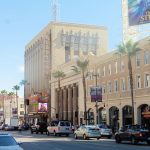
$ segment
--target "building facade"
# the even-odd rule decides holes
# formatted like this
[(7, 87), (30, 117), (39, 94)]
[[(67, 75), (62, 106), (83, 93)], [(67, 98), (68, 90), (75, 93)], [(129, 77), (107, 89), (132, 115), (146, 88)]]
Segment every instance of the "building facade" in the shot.
[(107, 52), (107, 43), (108, 39), (107, 30), (105, 27), (101, 27), (89, 25), (85, 25), (66, 23), (61, 23), (51, 22), (34, 38), (27, 45), (25, 49), (25, 79), (29, 84), (25, 85), (25, 98), (29, 98), (30, 105), (28, 107), (28, 112), (32, 117), (32, 115), (36, 116), (38, 114), (43, 115), (47, 113), (40, 113), (38, 107), (39, 109), (39, 99), (44, 99), (44, 95), (48, 93), (50, 102), (48, 104), (48, 108), (54, 109), (52, 110), (58, 109), (51, 105), (55, 101), (52, 94), (55, 93), (51, 89), (50, 83), (53, 79), (52, 75), (53, 71), (63, 69), (60, 66), (63, 64), (69, 63), (71, 61), (82, 55), (87, 56), (85, 55), (93, 54), (99, 56)]
[[(69, 120), (74, 124), (81, 124), (85, 123), (85, 118), (87, 119), (88, 124), (96, 124), (96, 115), (98, 118), (98, 124), (105, 123), (117, 128), (120, 126), (132, 123), (132, 110), (128, 68), (128, 61), (126, 55), (122, 56), (116, 55), (115, 51), (107, 53), (107, 30), (104, 28), (92, 26), (58, 23), (51, 23), (45, 28), (26, 46), (25, 57), (25, 78), (30, 84), (25, 86), (25, 93), (26, 97), (29, 97), (29, 103), (28, 114), (35, 118), (41, 116), (45, 118), (49, 115), (50, 119), (60, 119)], [(150, 125), (149, 113), (150, 101), (150, 48), (147, 37), (139, 42), (140, 51), (132, 58), (134, 87), (134, 106), (135, 124)], [(89, 61), (88, 75), (86, 78), (87, 100), (86, 117), (84, 111), (84, 100), (82, 78), (81, 74), (76, 74), (72, 71), (71, 67), (76, 65), (76, 60), (78, 56), (84, 59), (88, 59)], [(98, 103), (98, 107), (95, 102), (91, 102), (91, 87), (96, 85), (102, 88), (102, 101)], [(54, 78), (52, 74), (55, 70), (60, 70), (64, 72), (66, 76), (60, 79), (60, 87), (57, 79)], [(48, 111), (39, 112), (39, 102), (43, 104), (44, 102)], [(45, 97), (48, 97), (48, 101), (44, 101)], [(99, 110), (96, 113), (96, 107)], [(95, 38), (95, 42), (91, 43)]]

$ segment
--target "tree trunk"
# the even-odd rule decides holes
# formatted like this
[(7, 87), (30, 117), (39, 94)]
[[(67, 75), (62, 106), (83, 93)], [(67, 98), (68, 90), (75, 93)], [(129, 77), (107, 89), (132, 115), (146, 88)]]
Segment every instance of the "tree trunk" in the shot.
[(133, 80), (132, 69), (131, 58), (132, 57), (128, 56), (128, 65), (129, 75), (130, 81), (131, 95), (132, 109), (132, 123), (134, 126), (134, 101), (133, 88)]

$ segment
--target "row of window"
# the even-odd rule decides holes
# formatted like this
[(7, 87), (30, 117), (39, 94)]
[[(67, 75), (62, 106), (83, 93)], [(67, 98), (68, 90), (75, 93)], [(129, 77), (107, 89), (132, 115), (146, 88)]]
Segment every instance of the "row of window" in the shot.
[[(111, 93), (111, 92), (115, 91), (113, 92), (118, 92), (119, 90), (119, 82), (117, 78), (116, 81), (115, 79), (112, 83), (112, 81), (108, 81), (107, 84), (107, 92)], [(126, 82), (125, 78), (121, 78), (120, 83), (120, 89), (121, 91), (125, 91), (126, 89), (130, 90), (130, 79), (128, 76), (128, 84), (126, 88)], [(144, 77), (144, 88), (146, 88), (150, 87), (150, 74), (145, 74)], [(141, 83), (141, 76), (139, 75), (137, 75), (135, 79), (136, 80), (135, 84), (135, 88), (138, 89), (142, 88)], [(106, 84), (103, 83), (102, 86), (103, 93), (106, 93)], [(89, 88), (89, 96), (90, 94), (90, 86)]]
[[(106, 66), (103, 66), (102, 70), (101, 72), (100, 68), (98, 68), (96, 73), (99, 78), (101, 76), (104, 77), (106, 76), (106, 70), (108, 70), (108, 75), (111, 75), (113, 73), (112, 70), (112, 64), (109, 64), (107, 69)], [(121, 71), (119, 72), (124, 72), (125, 68), (125, 65), (123, 60), (120, 60), (119, 65), (120, 63), (120, 69), (119, 66), (117, 61), (114, 62), (114, 74), (117, 74), (119, 70)], [(144, 54), (144, 65), (148, 65), (150, 62), (150, 53), (149, 51), (145, 51)], [(139, 67), (140, 67), (141, 63), (141, 57), (140, 52), (137, 52), (136, 55), (136, 66)], [(92, 80), (93, 78), (93, 72), (95, 71), (91, 70), (90, 69), (89, 79)]]

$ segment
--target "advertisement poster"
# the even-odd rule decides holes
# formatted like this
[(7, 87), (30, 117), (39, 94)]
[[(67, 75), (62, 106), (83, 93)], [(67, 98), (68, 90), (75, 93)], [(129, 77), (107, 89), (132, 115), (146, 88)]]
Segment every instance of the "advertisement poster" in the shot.
[(39, 103), (38, 106), (38, 112), (47, 112), (47, 103)]
[(128, 0), (128, 9), (129, 25), (131, 26), (136, 25), (149, 23), (150, 21), (150, 0)]
[(100, 102), (102, 102), (102, 88), (97, 86), (98, 87), (91, 87), (90, 92), (91, 98), (91, 102), (97, 102), (95, 101)]

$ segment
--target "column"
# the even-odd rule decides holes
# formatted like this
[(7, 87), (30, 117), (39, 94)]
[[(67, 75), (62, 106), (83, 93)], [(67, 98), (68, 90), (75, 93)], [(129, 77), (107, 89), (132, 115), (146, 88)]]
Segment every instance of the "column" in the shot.
[(64, 90), (60, 89), (59, 94), (59, 119), (62, 120), (63, 118), (63, 91)]
[(63, 90), (63, 118), (64, 120), (68, 120), (67, 114), (68, 116), (67, 111), (68, 113), (68, 106), (67, 108), (68, 105), (67, 92), (66, 86)]
[(71, 109), (73, 109), (72, 106), (72, 88), (70, 86), (68, 89), (68, 120), (72, 122), (73, 121), (72, 114), (73, 110)]
[(76, 125), (78, 124), (78, 100), (77, 97), (78, 99), (77, 94), (77, 87), (75, 84), (73, 87), (73, 124)]
[(59, 96), (59, 92), (56, 88), (55, 90), (55, 102), (56, 114), (56, 118), (59, 118), (58, 113), (59, 115), (59, 98), (58, 100)]

